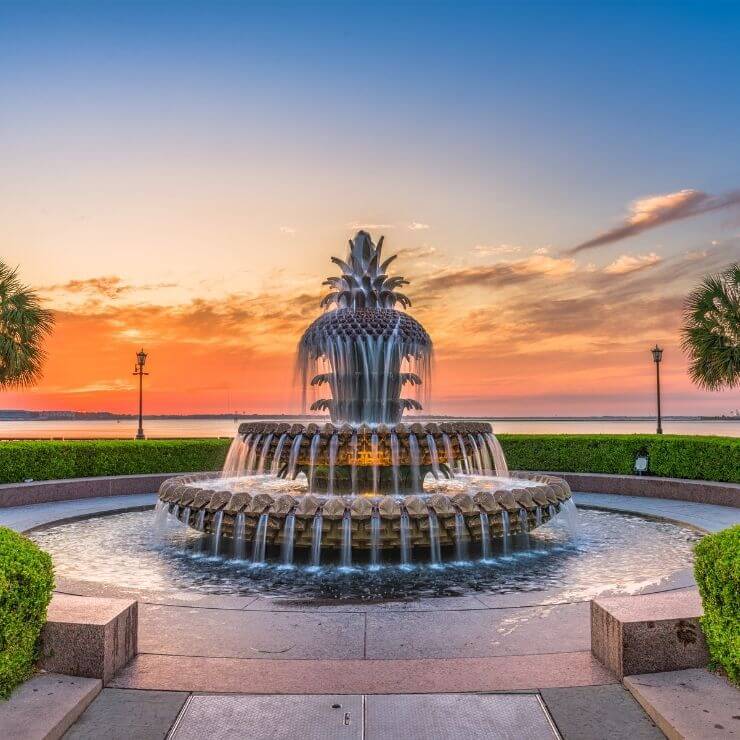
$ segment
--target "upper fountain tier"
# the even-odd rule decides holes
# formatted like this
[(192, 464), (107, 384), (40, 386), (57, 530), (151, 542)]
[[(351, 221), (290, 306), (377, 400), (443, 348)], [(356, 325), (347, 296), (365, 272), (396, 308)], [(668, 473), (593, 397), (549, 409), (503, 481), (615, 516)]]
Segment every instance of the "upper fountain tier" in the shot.
[(423, 407), (416, 398), (400, 398), (402, 387), (408, 385), (415, 389), (425, 385), (429, 375), (432, 353), (431, 339), (421, 324), (394, 305), (410, 306), (411, 302), (398, 288), (409, 282), (400, 276), (388, 277), (386, 270), (396, 256), (391, 256), (381, 263), (382, 236), (376, 246), (367, 232), (359, 231), (349, 243), (349, 253), (346, 261), (333, 256), (332, 261), (342, 269), (342, 275), (329, 277), (324, 283), (332, 289), (321, 302), (322, 307), (337, 306), (314, 321), (307, 329), (299, 343), (298, 362), (303, 384), (304, 400), (308, 387), (328, 385), (332, 397), (318, 399), (311, 404), (311, 410), (328, 410), (334, 423), (397, 424), (406, 408), (419, 410)]

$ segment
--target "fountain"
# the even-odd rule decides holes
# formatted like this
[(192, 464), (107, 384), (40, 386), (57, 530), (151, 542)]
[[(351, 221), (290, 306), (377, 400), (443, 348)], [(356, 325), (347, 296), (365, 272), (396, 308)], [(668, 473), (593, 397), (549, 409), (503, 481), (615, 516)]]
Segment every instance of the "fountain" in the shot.
[(322, 563), (322, 552), (333, 550), (344, 567), (351, 568), (354, 553), (365, 551), (373, 565), (380, 563), (380, 551), (395, 550), (404, 566), (423, 558), (437, 564), (448, 551), (451, 559), (465, 559), (473, 542), (487, 559), (494, 540), (506, 551), (513, 534), (528, 539), (529, 533), (572, 505), (568, 483), (554, 476), (508, 472), (505, 456), (488, 422), (402, 422), (404, 411), (421, 411), (431, 371), (432, 341), (422, 325), (405, 312), (411, 301), (397, 289), (408, 282), (402, 277), (388, 277), (387, 270), (395, 255), (381, 261), (383, 238), (375, 245), (368, 234), (361, 230), (349, 244), (348, 259), (331, 258), (343, 274), (326, 278), (330, 291), (320, 304), (327, 310), (307, 328), (298, 346), (298, 366), (306, 406), (309, 394), (328, 388), (328, 396), (311, 400), (310, 410), (328, 412), (331, 421), (324, 423), (247, 422), (241, 425), (229, 451), (222, 475), (200, 474), (172, 477), (162, 484), (158, 496), (170, 511), (188, 509), (187, 525), (210, 534), (216, 554), (230, 538), (242, 559), (250, 542), (254, 563), (264, 563), (268, 547), (276, 547), (285, 566), (292, 564), (294, 551), (306, 551), (313, 566)]

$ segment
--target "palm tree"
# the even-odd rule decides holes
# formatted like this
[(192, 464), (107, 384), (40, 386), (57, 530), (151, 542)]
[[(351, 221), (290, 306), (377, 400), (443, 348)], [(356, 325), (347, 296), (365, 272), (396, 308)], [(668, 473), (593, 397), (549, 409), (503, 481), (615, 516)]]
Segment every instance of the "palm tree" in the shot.
[(727, 389), (740, 385), (740, 263), (734, 263), (721, 273), (707, 276), (689, 296), (685, 304), (682, 334), (682, 344), (690, 359), (689, 373), (693, 382), (702, 388), (712, 391)]
[(52, 331), (54, 320), (53, 313), (42, 307), (41, 302), (36, 293), (21, 283), (16, 270), (0, 261), (0, 390), (12, 388), (27, 387), (36, 383), (40, 379), (45, 353), (42, 346), (43, 341)]

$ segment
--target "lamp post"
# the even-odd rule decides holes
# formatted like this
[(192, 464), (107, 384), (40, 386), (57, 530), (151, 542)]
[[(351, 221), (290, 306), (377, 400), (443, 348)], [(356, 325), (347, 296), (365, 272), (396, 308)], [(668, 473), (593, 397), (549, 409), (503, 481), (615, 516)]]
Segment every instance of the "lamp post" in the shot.
[(143, 428), (143, 376), (148, 374), (143, 369), (147, 358), (147, 354), (142, 348), (136, 355), (137, 360), (135, 366), (134, 375), (139, 377), (139, 417), (137, 433), (135, 439), (140, 440), (145, 439)]
[(661, 411), (660, 375), (659, 368), (662, 359), (663, 349), (659, 347), (657, 343), (651, 350), (656, 367), (656, 379), (657, 401), (657, 425), (656, 434), (663, 434), (662, 426)]

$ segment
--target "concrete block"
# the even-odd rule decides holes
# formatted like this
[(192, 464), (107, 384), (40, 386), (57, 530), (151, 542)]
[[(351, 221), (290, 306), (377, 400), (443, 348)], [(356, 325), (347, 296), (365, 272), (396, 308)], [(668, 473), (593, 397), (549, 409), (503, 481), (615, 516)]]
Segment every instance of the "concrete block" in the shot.
[(623, 683), (670, 740), (698, 739), (705, 740), (723, 740), (727, 738), (740, 738), (740, 691), (730, 684), (728, 680), (705, 669), (689, 669), (679, 671), (627, 677)]
[(58, 740), (86, 709), (102, 688), (102, 682), (98, 679), (65, 676), (52, 673), (43, 673), (35, 676), (15, 690), (8, 701), (0, 702), (0, 737), (15, 740)]
[(709, 659), (707, 646), (698, 621), (703, 612), (700, 598), (697, 589), (684, 590), (635, 596), (598, 599), (591, 602), (591, 650), (595, 657), (621, 679), (627, 675), (660, 672), (707, 666)]
[(55, 594), (48, 609), (47, 622), (42, 631), (42, 665), (46, 670), (72, 675), (99, 678), (106, 683), (136, 655), (138, 646), (138, 603), (133, 600), (76, 596), (64, 594)]

